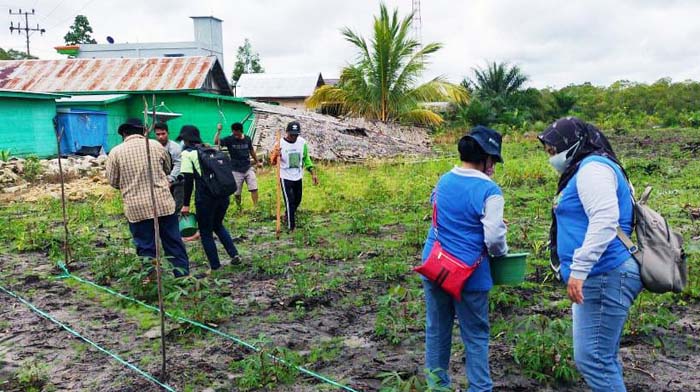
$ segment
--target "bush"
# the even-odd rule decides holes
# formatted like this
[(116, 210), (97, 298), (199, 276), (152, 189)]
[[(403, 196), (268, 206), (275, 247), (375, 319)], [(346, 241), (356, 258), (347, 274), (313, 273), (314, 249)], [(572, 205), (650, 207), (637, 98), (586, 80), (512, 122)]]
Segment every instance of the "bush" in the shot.
[(522, 368), (527, 376), (534, 378), (543, 383), (562, 382), (572, 382), (578, 377), (573, 362), (573, 351), (570, 319), (550, 319), (543, 315), (532, 315), (520, 324), (521, 331), (515, 333), (515, 340), (514, 359)]
[(46, 364), (42, 364), (32, 360), (25, 360), (16, 375), (17, 380), (20, 386), (27, 392), (37, 392), (42, 391), (48, 382), (49, 378), (49, 366)]
[(34, 182), (39, 179), (44, 170), (44, 169), (39, 160), (36, 156), (29, 156), (24, 162), (22, 175), (24, 179), (29, 182)]

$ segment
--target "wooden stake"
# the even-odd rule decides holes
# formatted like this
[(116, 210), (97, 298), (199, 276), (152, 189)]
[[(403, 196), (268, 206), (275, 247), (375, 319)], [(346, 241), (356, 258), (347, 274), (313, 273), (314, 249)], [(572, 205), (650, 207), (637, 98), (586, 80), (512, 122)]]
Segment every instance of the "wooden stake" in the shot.
[(163, 300), (161, 265), (160, 259), (161, 259), (159, 224), (156, 199), (155, 194), (155, 184), (150, 147), (150, 142), (149, 135), (156, 122), (156, 103), (155, 93), (152, 96), (152, 107), (153, 107), (151, 124), (146, 127), (148, 116), (148, 105), (145, 96), (143, 98), (145, 108), (144, 113), (145, 139), (149, 181), (152, 206), (153, 219), (154, 223), (156, 255), (155, 257), (158, 299), (160, 318), (161, 346), (162, 363), (161, 370), (161, 382), (166, 382), (167, 378), (166, 367), (165, 321), (165, 316)]
[[(281, 150), (277, 157), (276, 168), (276, 183), (277, 181), (276, 190), (277, 201), (276, 208), (276, 238), (279, 239), (281, 230), (281, 187)], [(281, 132), (278, 130), (275, 137), (276, 141), (273, 150), (275, 149), (279, 150), (281, 143)]]
[(64, 250), (64, 263), (67, 267), (71, 261), (71, 254), (69, 244), (69, 232), (68, 227), (66, 206), (65, 189), (65, 181), (64, 174), (62, 168), (62, 164), (60, 148), (60, 143), (65, 131), (65, 127), (61, 126), (60, 130), (57, 134), (56, 141), (57, 139), (59, 173), (61, 185), (61, 197), (62, 209), (64, 232), (64, 242), (63, 246)]

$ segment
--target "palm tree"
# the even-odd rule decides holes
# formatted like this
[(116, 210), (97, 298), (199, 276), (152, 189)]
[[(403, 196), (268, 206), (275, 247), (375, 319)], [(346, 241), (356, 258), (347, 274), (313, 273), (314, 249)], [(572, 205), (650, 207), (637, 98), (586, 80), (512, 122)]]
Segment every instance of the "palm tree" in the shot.
[(494, 98), (499, 97), (507, 102), (510, 97), (522, 89), (523, 85), (527, 82), (528, 78), (520, 69), (517, 65), (510, 66), (508, 63), (498, 63), (494, 62), (487, 65), (486, 69), (482, 68), (474, 69), (474, 79), (462, 83), (471, 85), (479, 97), (486, 98)]
[(405, 121), (428, 125), (435, 125), (444, 121), (440, 115), (419, 105), (424, 102), (446, 101), (463, 102), (467, 101), (467, 92), (462, 87), (450, 83), (439, 77), (422, 84), (416, 85), (427, 64), (425, 60), (443, 46), (438, 43), (431, 43), (421, 47), (420, 43), (410, 37), (411, 32), (412, 14), (400, 20), (397, 9), (390, 15), (385, 5), (381, 3), (379, 16), (374, 16), (373, 37), (369, 43), (361, 36), (346, 27), (341, 31), (346, 41), (352, 43), (359, 51), (357, 61), (345, 67), (342, 71), (338, 86), (320, 86), (306, 102), (308, 107), (315, 108), (328, 105), (336, 107), (345, 114), (383, 121)]

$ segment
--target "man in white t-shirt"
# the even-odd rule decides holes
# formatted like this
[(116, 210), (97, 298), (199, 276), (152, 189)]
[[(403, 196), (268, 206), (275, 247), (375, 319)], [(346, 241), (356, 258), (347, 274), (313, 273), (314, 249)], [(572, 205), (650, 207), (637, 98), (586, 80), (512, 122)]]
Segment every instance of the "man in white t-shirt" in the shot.
[(280, 140), (280, 144), (273, 149), (271, 156), (272, 165), (277, 164), (277, 159), (280, 159), (280, 178), (286, 209), (287, 226), (290, 232), (296, 228), (295, 216), (302, 199), (302, 187), (303, 169), (307, 169), (311, 173), (313, 184), (318, 185), (319, 181), (313, 164), (310, 158), (306, 141), (300, 136), (301, 128), (300, 124), (296, 121), (292, 121), (287, 125), (286, 132), (286, 136)]

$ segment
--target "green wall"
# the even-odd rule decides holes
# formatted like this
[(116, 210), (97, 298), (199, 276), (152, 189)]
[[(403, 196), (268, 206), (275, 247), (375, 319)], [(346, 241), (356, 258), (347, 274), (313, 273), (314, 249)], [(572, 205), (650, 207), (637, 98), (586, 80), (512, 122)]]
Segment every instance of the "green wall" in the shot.
[[(168, 93), (156, 95), (156, 105), (164, 103), (170, 111), (183, 114), (180, 117), (167, 121), (171, 139), (175, 139), (179, 133), (180, 128), (184, 125), (195, 125), (200, 131), (202, 139), (206, 143), (213, 144), (213, 140), (217, 123), (221, 122), (224, 128), (221, 135), (229, 135), (231, 123), (240, 122), (247, 118), (244, 124), (244, 133), (250, 134), (253, 117), (251, 107), (243, 102), (226, 99), (219, 99), (206, 97), (194, 96), (187, 93)], [(142, 118), (144, 107), (142, 94), (133, 94), (128, 101), (128, 111), (130, 116)], [(145, 97), (151, 109), (152, 96), (146, 93)], [(223, 115), (223, 119), (219, 112), (219, 104)], [(158, 107), (157, 111), (166, 111)]]
[[(58, 154), (57, 150), (52, 120), (56, 113), (56, 102), (52, 99), (39, 99), (31, 97), (12, 97), (1, 96), (0, 101), (0, 150), (11, 150), (12, 155), (36, 155), (40, 157), (46, 157)], [(156, 94), (156, 104), (164, 103), (170, 111), (183, 114), (182, 116), (168, 121), (171, 139), (175, 139), (183, 125), (189, 124), (197, 126), (200, 130), (203, 141), (212, 145), (217, 123), (222, 122), (224, 126), (223, 135), (230, 135), (230, 125), (235, 122), (244, 122), (244, 132), (250, 136), (253, 119), (251, 107), (238, 99), (227, 97), (219, 98), (206, 94), (199, 96), (192, 95), (186, 92)], [(108, 112), (108, 144), (110, 149), (120, 143), (122, 139), (117, 132), (119, 126), (129, 117), (143, 118), (143, 96), (151, 105), (152, 94), (131, 94), (127, 99), (109, 103), (61, 103), (58, 107), (104, 111)]]
[(52, 99), (43, 99), (0, 97), (0, 150), (10, 150), (12, 155), (20, 156), (35, 155), (42, 157), (57, 155), (57, 147), (53, 123), (53, 119), (56, 114), (56, 102)]

